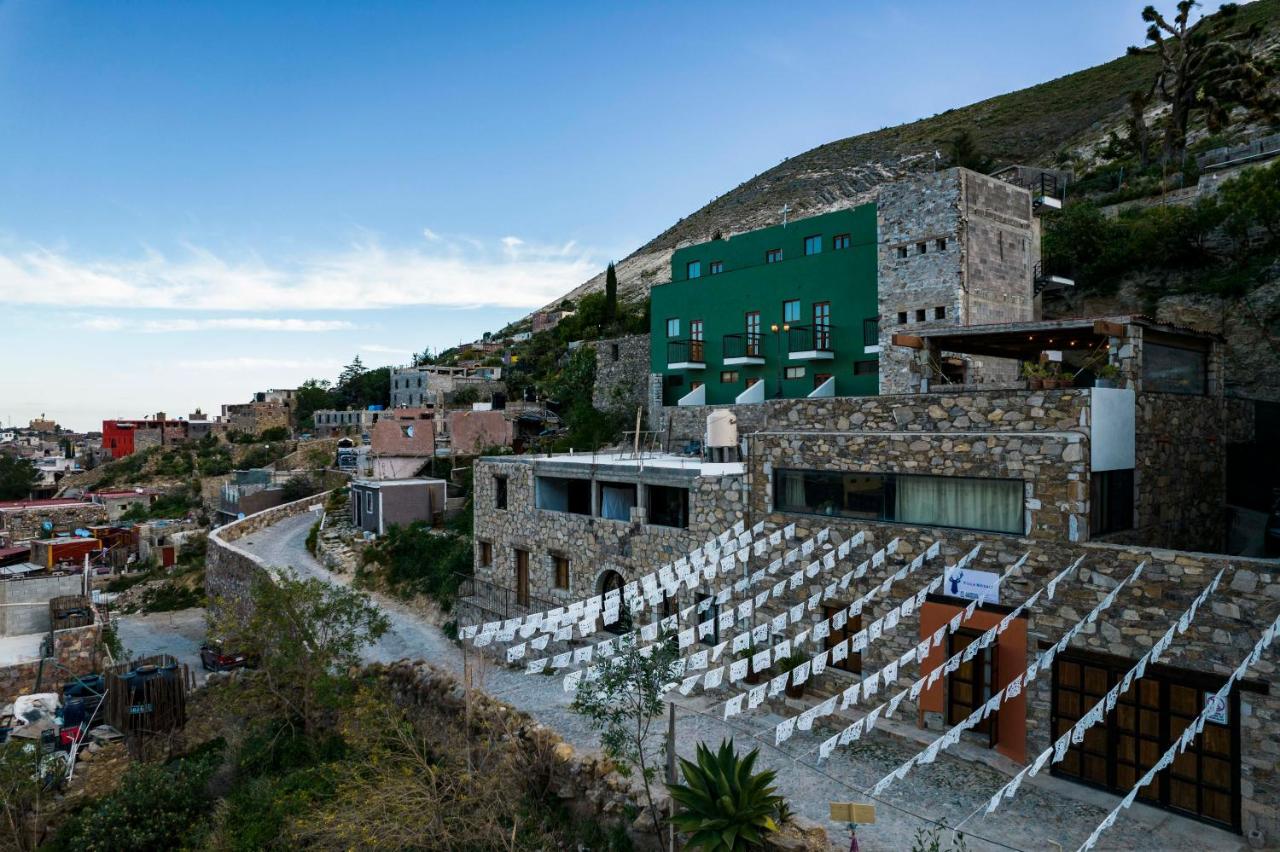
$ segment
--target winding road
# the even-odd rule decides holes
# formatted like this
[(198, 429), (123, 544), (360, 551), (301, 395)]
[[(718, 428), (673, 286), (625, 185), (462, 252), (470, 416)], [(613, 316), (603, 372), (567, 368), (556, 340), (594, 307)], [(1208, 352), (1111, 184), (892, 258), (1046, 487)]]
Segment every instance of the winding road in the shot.
[[(777, 771), (777, 784), (795, 811), (826, 826), (834, 844), (845, 849), (846, 828), (827, 821), (829, 801), (867, 801), (864, 791), (919, 750), (930, 735), (892, 720), (880, 724), (896, 735), (864, 737), (817, 766), (818, 735), (799, 734), (778, 748), (773, 745), (773, 726), (782, 719), (774, 713), (751, 712), (724, 721), (707, 713), (715, 703), (700, 694), (677, 701), (677, 753), (690, 759), (697, 743), (734, 737), (740, 749), (760, 746), (759, 766)], [(963, 742), (950, 753), (941, 754), (936, 763), (914, 769), (906, 779), (890, 788), (877, 805), (877, 823), (859, 828), (859, 840), (865, 850), (910, 849), (915, 831), (928, 825), (921, 815), (955, 824), (984, 803), (1009, 777), (986, 764), (994, 754), (980, 745)], [(1050, 848), (1049, 840), (1068, 850), (1077, 848), (1117, 801), (1115, 796), (1051, 777), (1046, 772), (1023, 784), (1017, 797), (991, 816), (968, 820), (965, 840), (970, 850), (1009, 849), (1036, 850)], [(598, 737), (583, 717), (573, 713), (559, 677), (533, 676), (493, 663), (478, 678), (476, 686), (524, 711), (552, 729), (581, 752), (599, 749)], [(1103, 837), (1098, 849), (1205, 850), (1246, 848), (1240, 837), (1136, 803)], [(373, 598), (391, 621), (390, 630), (364, 654), (369, 661), (422, 660), (460, 674), (462, 651), (437, 627), (392, 598), (375, 594)], [(276, 566), (331, 583), (346, 584), (349, 578), (329, 572), (306, 551), (305, 540), (314, 518), (310, 513), (286, 519), (234, 543)]]

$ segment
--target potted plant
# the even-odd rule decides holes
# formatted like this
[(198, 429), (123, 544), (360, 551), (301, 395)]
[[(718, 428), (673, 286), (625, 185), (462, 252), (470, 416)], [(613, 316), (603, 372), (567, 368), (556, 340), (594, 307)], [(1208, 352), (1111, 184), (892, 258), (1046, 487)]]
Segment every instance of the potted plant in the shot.
[(1119, 368), (1113, 364), (1105, 363), (1095, 368), (1095, 387), (1106, 388), (1112, 388), (1117, 387), (1120, 374)]
[(1022, 367), (1023, 376), (1027, 379), (1029, 390), (1039, 390), (1043, 388), (1044, 384), (1044, 372), (1043, 368), (1040, 364), (1033, 362), (1025, 362)]
[(1069, 379), (1063, 380), (1061, 373), (1061, 365), (1057, 362), (1050, 362), (1041, 368), (1045, 370), (1044, 387), (1047, 389), (1055, 389), (1071, 384)]
[[(807, 655), (798, 651), (793, 651), (790, 655), (782, 660), (777, 667), (779, 673), (789, 674), (803, 663), (809, 659)], [(793, 675), (788, 680), (785, 690), (785, 695), (790, 698), (802, 698), (805, 691), (805, 684), (795, 684)]]

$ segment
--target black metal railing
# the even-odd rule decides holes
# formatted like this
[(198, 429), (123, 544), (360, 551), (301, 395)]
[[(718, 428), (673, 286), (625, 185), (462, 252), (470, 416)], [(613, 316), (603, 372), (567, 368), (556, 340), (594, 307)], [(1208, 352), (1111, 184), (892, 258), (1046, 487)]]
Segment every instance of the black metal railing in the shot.
[(738, 333), (723, 335), (723, 355), (724, 359), (750, 357), (763, 357), (762, 335), (758, 333)]
[(1030, 181), (1028, 187), (1034, 201), (1045, 198), (1059, 198), (1059, 183), (1057, 175), (1042, 172)]
[(529, 593), (521, 594), (519, 590), (503, 586), (477, 577), (466, 575), (456, 575), (458, 579), (457, 604), (472, 607), (482, 613), (491, 615), (493, 619), (505, 619), (553, 609), (557, 604), (550, 600)]
[(672, 340), (667, 343), (667, 364), (682, 363), (705, 363), (704, 340)]
[(833, 352), (833, 326), (829, 324), (818, 324), (813, 326), (806, 325), (798, 326), (792, 325), (788, 331), (788, 352), (803, 352), (807, 351), (826, 352)]
[[(1072, 279), (1069, 271), (1061, 268), (1059, 264), (1046, 266), (1044, 260), (1037, 262), (1033, 268), (1033, 292), (1037, 295), (1050, 285), (1062, 283), (1063, 280), (1070, 282)], [(1062, 279), (1057, 281), (1054, 279)]]

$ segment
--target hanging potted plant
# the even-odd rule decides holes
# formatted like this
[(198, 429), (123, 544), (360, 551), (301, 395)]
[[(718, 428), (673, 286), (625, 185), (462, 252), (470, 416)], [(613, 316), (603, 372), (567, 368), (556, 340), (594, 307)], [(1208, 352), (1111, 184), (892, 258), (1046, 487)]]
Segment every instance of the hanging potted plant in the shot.
[(785, 695), (789, 698), (802, 698), (805, 692), (805, 683), (796, 684), (792, 672), (803, 663), (810, 659), (807, 655), (798, 651), (793, 651), (793, 653), (778, 663), (777, 668), (780, 674), (784, 673), (789, 675), (788, 682), (785, 688)]

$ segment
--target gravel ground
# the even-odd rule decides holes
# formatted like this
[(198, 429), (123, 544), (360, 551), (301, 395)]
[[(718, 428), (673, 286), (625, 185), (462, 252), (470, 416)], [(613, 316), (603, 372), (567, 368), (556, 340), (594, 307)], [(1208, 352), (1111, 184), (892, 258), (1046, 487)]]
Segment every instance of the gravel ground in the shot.
[[(690, 758), (698, 742), (714, 743), (733, 736), (739, 746), (761, 746), (759, 765), (778, 771), (778, 784), (795, 811), (826, 825), (834, 844), (847, 849), (847, 829), (827, 821), (829, 801), (868, 801), (862, 792), (921, 748), (918, 744), (896, 737), (876, 735), (839, 750), (820, 766), (815, 766), (817, 744), (831, 733), (797, 734), (780, 749), (774, 748), (772, 728), (781, 717), (757, 711), (725, 721), (702, 714), (714, 703), (699, 695), (681, 699), (677, 711), (677, 752)], [(1042, 774), (1021, 786), (1017, 797), (990, 817), (972, 819), (964, 826), (969, 850), (1075, 850), (1118, 801), (1118, 797)], [(1009, 777), (981, 763), (943, 753), (934, 765), (918, 768), (888, 790), (877, 807), (877, 823), (859, 828), (860, 847), (867, 851), (910, 849), (915, 831), (928, 824), (916, 814), (955, 823), (983, 804)], [(1240, 837), (1154, 808), (1134, 804), (1101, 839), (1098, 850), (1234, 850), (1246, 848)], [(582, 717), (572, 713), (559, 677), (530, 676), (493, 664), (478, 685), (553, 728), (578, 749), (598, 749), (598, 738)], [(455, 672), (462, 670), (461, 650), (436, 627), (386, 596), (374, 595), (392, 622), (391, 630), (365, 654), (370, 661), (423, 660)], [(292, 568), (297, 574), (345, 584), (349, 578), (331, 574), (312, 558), (303, 544), (313, 519), (310, 514), (288, 519), (236, 543), (274, 565)], [(975, 757), (986, 751), (980, 745), (961, 743), (955, 751)], [(912, 728), (901, 728), (904, 736), (919, 736)]]

